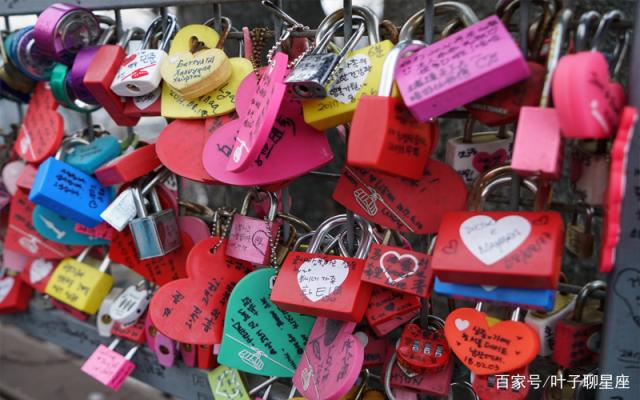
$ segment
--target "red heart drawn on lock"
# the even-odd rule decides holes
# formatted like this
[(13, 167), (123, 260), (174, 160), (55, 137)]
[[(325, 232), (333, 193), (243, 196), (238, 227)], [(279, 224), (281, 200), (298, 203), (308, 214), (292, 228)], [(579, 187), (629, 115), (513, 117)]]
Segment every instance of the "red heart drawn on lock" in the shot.
[(514, 370), (529, 364), (534, 360), (539, 351), (540, 341), (535, 330), (528, 325), (517, 321), (502, 321), (490, 327), (487, 321), (486, 314), (471, 308), (459, 308), (450, 313), (445, 322), (445, 335), (450, 347), (463, 364), (476, 374), (481, 375), (496, 374)]
[(35, 206), (28, 198), (28, 191), (24, 189), (18, 188), (11, 200), (8, 229), (4, 245), (7, 248), (28, 256), (33, 257), (37, 256), (46, 259), (60, 259), (78, 254), (83, 250), (83, 246), (73, 246), (60, 244), (46, 239), (36, 231), (32, 221), (32, 216)]
[(622, 110), (626, 102), (623, 87), (618, 83), (610, 81), (608, 63), (603, 54), (596, 51), (588, 51), (564, 56), (560, 60), (554, 72), (552, 84), (552, 93), (559, 124), (564, 136), (571, 138), (607, 138), (617, 129)]
[(226, 241), (219, 245), (220, 237), (211, 237), (196, 244), (188, 255), (187, 262), (188, 278), (170, 282), (160, 288), (153, 297), (149, 307), (149, 313), (154, 326), (165, 335), (179, 342), (203, 345), (221, 344), (224, 318), (227, 304), (231, 292), (239, 280), (252, 270), (252, 264), (225, 256)]
[(364, 344), (352, 334), (355, 327), (355, 323), (339, 321), (323, 318), (317, 318), (311, 332), (300, 361), (293, 377), (293, 383), (306, 399), (317, 400), (337, 400), (347, 393), (357, 380), (364, 358)]
[(462, 210), (466, 203), (467, 189), (461, 177), (449, 166), (437, 160), (430, 160), (422, 179), (415, 181), (366, 169), (346, 166), (333, 194), (334, 199), (348, 209), (372, 222), (394, 230), (424, 234), (437, 232), (443, 215), (450, 211)]
[(127, 65), (137, 58), (137, 54), (135, 53), (132, 54), (124, 58), (121, 64), (121, 66), (125, 66)]
[(508, 152), (504, 149), (500, 149), (492, 153), (484, 152), (480, 152), (473, 157), (472, 163), (473, 167), (480, 173), (482, 173), (493, 168), (503, 164), (507, 161), (508, 157)]
[(62, 116), (56, 111), (58, 104), (55, 100), (51, 91), (47, 84), (43, 82), (39, 82), (36, 86), (25, 115), (21, 128), (14, 146), (14, 149), (23, 160), (31, 162), (39, 163), (56, 152), (60, 145), (63, 137), (64, 124)]

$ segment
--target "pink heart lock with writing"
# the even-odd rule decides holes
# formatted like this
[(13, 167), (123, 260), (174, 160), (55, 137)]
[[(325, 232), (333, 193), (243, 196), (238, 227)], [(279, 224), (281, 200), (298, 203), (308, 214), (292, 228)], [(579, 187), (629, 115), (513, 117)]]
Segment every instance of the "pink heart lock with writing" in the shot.
[[(324, 133), (313, 128), (304, 122), (300, 103), (294, 100), (286, 93), (274, 123), (260, 152), (249, 167), (239, 172), (227, 171), (226, 166), (232, 154), (241, 124), (241, 118), (221, 125), (209, 138), (203, 150), (202, 161), (205, 169), (212, 178), (223, 183), (239, 186), (260, 186), (269, 185), (295, 178), (330, 162), (333, 156), (329, 143)], [(236, 100), (236, 111), (241, 117), (247, 113), (251, 99), (257, 89), (258, 81), (254, 74), (248, 74), (238, 89)]]

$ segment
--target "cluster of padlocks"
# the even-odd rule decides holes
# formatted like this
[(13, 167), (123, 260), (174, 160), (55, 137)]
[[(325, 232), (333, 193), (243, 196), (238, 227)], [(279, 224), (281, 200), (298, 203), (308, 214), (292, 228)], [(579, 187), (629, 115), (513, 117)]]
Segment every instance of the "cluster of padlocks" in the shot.
[[(530, 19), (516, 44), (518, 10), (523, 0), (499, 1), (494, 14), (481, 18), (467, 5), (452, 1), (436, 2), (432, 12), (447, 23), (424, 27), (425, 10), (420, 9), (399, 28), (360, 5), (330, 13), (313, 32), (267, 0), (261, 3), (286, 21), (265, 58), (266, 30), (233, 27), (229, 18), (197, 24), (179, 26), (176, 17), (165, 12), (148, 26), (121, 31), (113, 20), (73, 4), (57, 3), (40, 12), (35, 25), (8, 33), (0, 43), (4, 63), (0, 72), (0, 96), (29, 105), (19, 127), (5, 138), (2, 171), (3, 276), (0, 280), (0, 313), (27, 312), (34, 296), (78, 320), (95, 325), (99, 336), (113, 340), (86, 358), (81, 370), (116, 391), (134, 370), (136, 349), (146, 344), (165, 368), (178, 364), (207, 370), (214, 399), (265, 398), (276, 380), (292, 388), (291, 395), (316, 400), (359, 399), (415, 399), (426, 396), (490, 400), (527, 398), (584, 399), (599, 361), (605, 282), (598, 280), (582, 285), (562, 273), (563, 260), (590, 260), (594, 271), (609, 273), (615, 264), (625, 183), (626, 159), (638, 111), (626, 105), (625, 89), (616, 80), (630, 47), (631, 27), (621, 11), (575, 13), (552, 0), (534, 2)], [(335, 158), (327, 135), (336, 135), (346, 155), (332, 199), (347, 210), (313, 227), (298, 215), (286, 188), (301, 176), (316, 172)], [(94, 125), (81, 132), (66, 132), (60, 106), (85, 114), (103, 108), (117, 126), (134, 127), (145, 117), (162, 116), (170, 121), (151, 144), (133, 133), (122, 139)], [(245, 202), (215, 208), (179, 199), (171, 181), (176, 176), (194, 183), (246, 187)], [(456, 113), (467, 117), (463, 135), (440, 143), (440, 120)], [(567, 381), (562, 387), (532, 382), (534, 360), (551, 366), (545, 374)], [(119, 264), (140, 275), (129, 287), (116, 287), (110, 269)], [(563, 208), (551, 201), (554, 183), (570, 178), (570, 203)], [(499, 202), (498, 188), (509, 185), (516, 196), (509, 207)], [(254, 391), (243, 383), (243, 374), (269, 378)], [(223, 44), (232, 37), (240, 40), (240, 54), (229, 57)], [(448, 312), (431, 307), (431, 299), (449, 299)], [(623, 375), (612, 382), (640, 395)], [(430, 29), (437, 39), (428, 44), (419, 37)], [(602, 235), (595, 234), (596, 219), (603, 227)], [(640, 272), (629, 275), (640, 287)], [(444, 161), (437, 160), (438, 148), (444, 148)], [(522, 185), (529, 194), (519, 201)], [(490, 127), (476, 133), (475, 124)], [(630, 319), (639, 305), (631, 305)]]

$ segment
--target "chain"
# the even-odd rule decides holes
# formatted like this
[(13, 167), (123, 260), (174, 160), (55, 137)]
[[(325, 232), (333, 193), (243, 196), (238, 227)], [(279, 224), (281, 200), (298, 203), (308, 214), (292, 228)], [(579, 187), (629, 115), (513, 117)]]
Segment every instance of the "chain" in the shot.
[(268, 29), (264, 27), (256, 27), (250, 31), (250, 36), (253, 43), (252, 60), (253, 67), (256, 74), (258, 74), (258, 71), (261, 66), (262, 54), (264, 50), (266, 43), (266, 36)]
[(280, 237), (280, 226), (278, 226), (276, 233), (275, 239), (273, 238), (271, 226), (272, 221), (269, 220), (267, 216), (265, 216), (264, 219), (266, 227), (267, 236), (268, 236), (269, 247), (271, 251), (270, 256), (270, 263), (271, 267), (275, 270), (277, 276), (279, 268), (277, 257), (277, 245), (279, 241)]
[(217, 251), (227, 238), (233, 218), (235, 213), (235, 209), (231, 210), (222, 210), (218, 209), (220, 210), (216, 210), (216, 216), (213, 217), (215, 221), (212, 227), (212, 236), (216, 235), (216, 228), (217, 218), (223, 218), (221, 211), (225, 211), (228, 212), (228, 215), (224, 216), (226, 218), (222, 225), (220, 236), (220, 240), (210, 249), (210, 253), (216, 253)]

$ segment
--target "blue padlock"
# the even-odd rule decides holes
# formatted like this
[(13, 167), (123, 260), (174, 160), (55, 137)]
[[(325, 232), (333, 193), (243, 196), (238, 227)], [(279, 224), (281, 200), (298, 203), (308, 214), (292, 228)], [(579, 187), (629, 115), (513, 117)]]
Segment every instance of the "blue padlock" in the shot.
[(28, 199), (36, 205), (41, 205), (54, 211), (61, 216), (89, 227), (93, 227), (103, 221), (100, 215), (107, 207), (113, 199), (114, 193), (112, 188), (102, 186), (99, 181), (88, 174), (60, 160), (67, 147), (78, 142), (77, 137), (65, 140), (55, 157), (50, 157), (39, 166)]
[(86, 145), (81, 145), (74, 147), (73, 151), (64, 158), (64, 162), (88, 174), (92, 174), (100, 167), (121, 154), (122, 150), (121, 144), (117, 138), (111, 135), (102, 135)]
[(32, 216), (32, 222), (37, 232), (46, 239), (59, 243), (69, 245), (93, 246), (96, 245), (106, 245), (110, 242), (104, 239), (92, 237), (75, 231), (75, 222), (61, 216), (48, 208), (39, 205), (34, 208)]
[(512, 306), (518, 306), (538, 310), (551, 311), (554, 307), (556, 291), (552, 289), (532, 289), (512, 288), (478, 285), (468, 285), (443, 282), (436, 277), (434, 287), (434, 291), (439, 294), (449, 297), (477, 301), (490, 301)]

